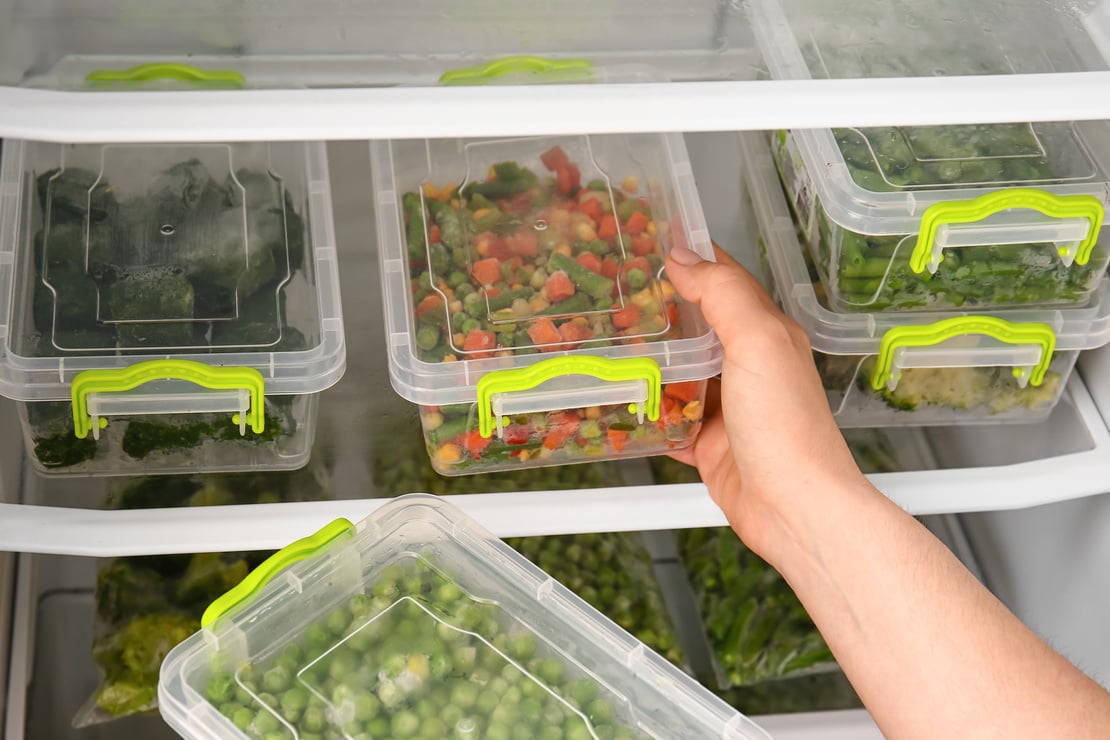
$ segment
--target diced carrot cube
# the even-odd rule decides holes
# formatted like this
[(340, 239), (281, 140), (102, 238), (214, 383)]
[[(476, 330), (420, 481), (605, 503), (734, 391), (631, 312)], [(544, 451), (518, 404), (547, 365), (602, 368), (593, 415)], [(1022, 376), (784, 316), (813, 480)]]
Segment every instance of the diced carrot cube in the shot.
[(597, 232), (599, 238), (608, 241), (612, 240), (617, 236), (618, 230), (616, 217), (612, 214), (605, 214), (600, 218)]
[(573, 164), (568, 164), (556, 170), (556, 191), (562, 195), (568, 195), (579, 188), (580, 184), (580, 173), (578, 167)]
[(612, 314), (613, 325), (618, 329), (626, 329), (635, 326), (638, 322), (641, 316), (641, 311), (639, 307), (630, 303), (624, 308)]
[(493, 257), (474, 262), (472, 269), (474, 278), (484, 285), (491, 285), (501, 279), (500, 261)]
[(472, 458), (478, 459), (484, 451), (492, 442), (492, 437), (488, 438), (483, 437), (478, 430), (473, 430), (466, 434), (465, 447)]
[(699, 387), (700, 383), (696, 381), (687, 381), (683, 382), (672, 382), (663, 386), (664, 396), (680, 401), (684, 405), (689, 402), (698, 398), (699, 394)]
[(429, 311), (435, 310), (443, 306), (443, 300), (441, 296), (433, 294), (425, 297), (417, 306), (415, 310), (415, 314), (418, 318), (423, 314)]
[(649, 220), (643, 212), (637, 210), (630, 215), (625, 225), (626, 232), (633, 236), (643, 233), (647, 226)]
[(631, 245), (632, 251), (636, 256), (647, 256), (655, 251), (655, 239), (647, 234), (640, 234), (633, 237)]
[(576, 257), (576, 260), (579, 264), (595, 273), (601, 274), (602, 270), (602, 261), (599, 256), (591, 252), (583, 252)]
[(560, 146), (556, 145), (539, 156), (541, 161), (548, 170), (553, 172), (569, 163), (569, 157)]
[(492, 350), (496, 348), (497, 343), (496, 336), (493, 332), (478, 329), (474, 329), (467, 334), (464, 340), (463, 351), (470, 353), (476, 353), (475, 357), (492, 356)]
[(550, 318), (544, 317), (533, 322), (528, 328), (527, 332), (531, 340), (538, 346), (547, 351), (552, 351), (558, 349), (557, 345), (561, 340), (558, 330)]
[(509, 237), (509, 243), (513, 253), (520, 257), (533, 258), (538, 257), (538, 238), (534, 231), (521, 231)]
[(610, 445), (618, 452), (622, 451), (628, 438), (629, 434), (627, 430), (621, 430), (607, 429), (607, 439)]
[(610, 257), (606, 257), (602, 262), (601, 273), (603, 276), (615, 281), (619, 275), (620, 271), (620, 265), (616, 260)]
[(571, 297), (575, 294), (575, 285), (569, 278), (564, 271), (560, 270), (551, 274), (547, 279), (544, 286), (544, 294), (548, 301), (552, 303), (557, 303)]
[(595, 197), (590, 197), (581, 201), (578, 207), (578, 211), (588, 216), (595, 222), (602, 218), (603, 210), (600, 201)]

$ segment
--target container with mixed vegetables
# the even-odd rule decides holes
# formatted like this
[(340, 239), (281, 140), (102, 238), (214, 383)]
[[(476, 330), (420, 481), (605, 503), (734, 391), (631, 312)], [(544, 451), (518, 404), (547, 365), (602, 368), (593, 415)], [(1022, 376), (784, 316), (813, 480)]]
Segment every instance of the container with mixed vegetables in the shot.
[[(1042, 195), (1063, 184), (1072, 188), (1090, 178), (1070, 131), (1060, 134), (1058, 124), (1043, 131), (1028, 124), (975, 124), (950, 126), (857, 128), (803, 134), (808, 137), (831, 136), (835, 152), (860, 195), (841, 193), (834, 184), (825, 202), (816, 194), (825, 190), (811, 179), (827, 176), (823, 170), (808, 171), (789, 133), (778, 134), (774, 148), (783, 179), (815, 259), (832, 308), (838, 311), (908, 311), (1074, 304), (1084, 302), (1098, 286), (1110, 255), (1103, 244), (1096, 244), (1089, 257), (1069, 264), (1058, 253), (1059, 245), (1034, 239), (1018, 244), (1010, 233), (1022, 212), (1030, 225), (1047, 221), (1033, 212), (1036, 206), (1018, 204), (976, 225), (984, 234), (995, 228), (1002, 243), (945, 249), (935, 272), (910, 267), (924, 214), (931, 203), (944, 202), (941, 191), (960, 189), (949, 199), (953, 204), (1007, 188), (1035, 188)], [(833, 199), (846, 201), (834, 210), (851, 214), (851, 222), (833, 218), (828, 210)], [(1053, 136), (1067, 141), (1053, 143)]]
[[(477, 375), (575, 353), (593, 353), (612, 358), (641, 356), (638, 345), (684, 338), (692, 331), (704, 332), (694, 306), (683, 305), (661, 270), (667, 248), (686, 239), (681, 219), (673, 214), (669, 194), (656, 175), (631, 174), (617, 182), (600, 169), (583, 137), (557, 141), (536, 139), (531, 153), (516, 140), (510, 151), (518, 159), (504, 159), (497, 142), (466, 145), (467, 168), (458, 181), (424, 181), (419, 189), (402, 194), (415, 357), (422, 363), (464, 363)], [(438, 472), (451, 475), (508, 467), (546, 465), (660, 453), (690, 444), (700, 427), (705, 385), (703, 379), (663, 384), (659, 419), (643, 419), (641, 409), (627, 402), (531, 411), (506, 416), (498, 433), (486, 436), (479, 430), (479, 407), (470, 402), (421, 406), (421, 418), (429, 452)]]

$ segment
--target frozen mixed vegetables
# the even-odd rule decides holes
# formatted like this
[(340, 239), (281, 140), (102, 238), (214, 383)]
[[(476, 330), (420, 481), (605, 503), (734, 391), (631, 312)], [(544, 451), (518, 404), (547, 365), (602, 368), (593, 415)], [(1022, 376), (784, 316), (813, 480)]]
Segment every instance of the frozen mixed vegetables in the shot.
[[(271, 553), (211, 553), (120, 558), (103, 561), (98, 570), (95, 598), (96, 610), (92, 655), (102, 680), (90, 704), (81, 710), (74, 722), (78, 725), (92, 724), (155, 709), (157, 705), (157, 684), (161, 662), (168, 651), (199, 628), (199, 618), (210, 602), (234, 586)], [(304, 470), (295, 472), (244, 475), (168, 476), (136, 479), (111, 489), (107, 506), (120, 509), (270, 503), (324, 496), (316, 471)]]
[(743, 545), (730, 528), (684, 530), (679, 533), (679, 551), (698, 601), (708, 640), (721, 675), (722, 689), (799, 675), (834, 670), (837, 662), (802, 605), (781, 575)]
[(356, 594), (307, 625), (303, 633), (274, 646), (268, 656), (250, 664), (220, 665), (216, 655), (212, 672), (196, 688), (236, 727), (250, 738), (392, 737), (571, 738), (640, 738), (630, 717), (621, 716), (620, 698), (552, 651), (531, 630), (491, 602), (474, 598), (436, 566), (414, 556), (391, 564), (378, 574), (366, 593)]
[(655, 578), (651, 557), (636, 533), (603, 533), (507, 539), (507, 543), (554, 578), (647, 645), (680, 667), (684, 667), (683, 654), (667, 612), (659, 585)]
[[(662, 275), (663, 247), (672, 224), (657, 219), (649, 199), (638, 195), (641, 185), (633, 175), (616, 186), (600, 176), (583, 185), (580, 167), (557, 145), (541, 154), (542, 174), (509, 160), (494, 164), (482, 179), (440, 186), (426, 181), (420, 192), (408, 192), (402, 197), (409, 260), (417, 355), (425, 362), (450, 362), (604, 347), (680, 337), (682, 316), (674, 289)], [(484, 439), (477, 435), (473, 404), (424, 408), (423, 418), (431, 455), (441, 472), (461, 473), (473, 464), (552, 462), (618, 455), (640, 449), (661, 451), (692, 439), (701, 417), (701, 386), (693, 383), (668, 390), (660, 423), (643, 424), (623, 406), (523, 415), (500, 438)]]
[(930, 407), (982, 411), (990, 415), (1003, 414), (1021, 409), (1037, 410), (1052, 406), (1059, 398), (1062, 376), (1055, 370), (1049, 369), (1040, 385), (1020, 386), (1009, 367), (904, 368), (894, 390), (885, 387), (877, 392), (871, 386), (871, 377), (874, 365), (874, 357), (826, 355), (815, 353), (818, 369), (831, 401), (838, 408), (847, 394), (858, 393), (861, 397), (880, 399), (889, 407), (902, 411), (923, 410)]

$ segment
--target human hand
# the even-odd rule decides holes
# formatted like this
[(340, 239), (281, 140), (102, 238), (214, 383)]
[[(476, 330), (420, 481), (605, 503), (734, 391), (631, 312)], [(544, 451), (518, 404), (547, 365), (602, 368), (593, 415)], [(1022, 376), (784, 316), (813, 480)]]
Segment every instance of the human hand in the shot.
[(711, 382), (707, 400), (707, 413), (695, 445), (673, 454), (676, 459), (696, 466), (710, 493), (746, 545), (774, 564), (776, 544), (783, 537), (804, 537), (803, 513), (811, 501), (830, 490), (870, 485), (858, 469), (832, 417), (804, 329), (780, 311), (755, 278), (716, 245), (716, 263), (705, 261), (689, 249), (674, 249), (666, 259), (667, 276), (683, 299), (700, 305), (706, 321), (715, 330), (725, 349), (720, 384)]

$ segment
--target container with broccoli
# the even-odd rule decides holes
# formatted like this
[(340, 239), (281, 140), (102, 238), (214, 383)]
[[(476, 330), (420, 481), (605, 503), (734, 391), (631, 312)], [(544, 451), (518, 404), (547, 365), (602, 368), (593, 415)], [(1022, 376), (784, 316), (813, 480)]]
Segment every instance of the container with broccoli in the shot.
[(719, 347), (696, 307), (683, 303), (662, 269), (666, 252), (677, 244), (712, 252), (680, 137), (624, 135), (373, 144), (382, 261), (390, 335), (397, 338), (390, 355), (391, 380), (399, 394), (420, 406), (428, 453), (439, 473), (453, 475), (659, 454), (691, 445), (700, 428), (705, 383), (719, 367)]
[(742, 142), (754, 215), (752, 227), (767, 244), (765, 254), (778, 298), (785, 312), (807, 331), (836, 422), (843, 427), (910, 426), (1039, 421), (1047, 417), (1062, 396), (1080, 351), (1099, 347), (1110, 341), (1110, 297), (1105, 279), (1086, 304), (1070, 307), (914, 312), (838, 312), (820, 277), (820, 263), (801, 245), (769, 153), (761, 137), (744, 136)]
[(205, 627), (173, 650), (163, 664), (159, 685), (160, 712), (171, 726), (186, 737), (378, 737), (587, 738), (700, 737), (765, 738), (761, 731), (665, 660), (659, 657), (447, 504), (432, 496), (405, 496), (380, 509), (357, 529), (341, 520), (296, 545), (300, 553), (317, 553), (265, 584), (226, 595), (205, 615)]
[[(331, 219), (327, 199), (308, 199), (318, 178), (327, 192), (323, 145), (293, 144), (60, 145), (6, 140), (1, 177), (19, 222), (0, 237), (0, 250), (15, 266), (0, 283), (0, 304), (10, 308), (0, 320), (6, 344), (0, 360), (0, 393), (20, 402), (25, 441), (31, 460), (41, 472), (73, 475), (283, 469), (303, 466), (310, 452), (317, 405), (315, 395), (339, 379), (345, 363), (335, 261), (318, 257), (309, 232), (307, 218)], [(88, 395), (90, 427), (83, 421), (85, 398), (74, 389), (96, 386)], [(211, 372), (183, 372), (180, 361), (209, 368)]]

